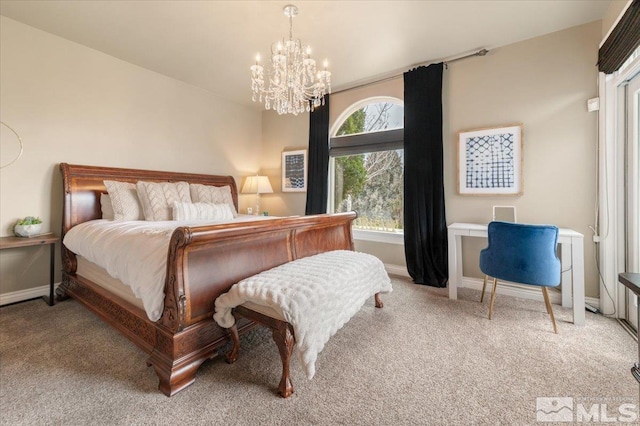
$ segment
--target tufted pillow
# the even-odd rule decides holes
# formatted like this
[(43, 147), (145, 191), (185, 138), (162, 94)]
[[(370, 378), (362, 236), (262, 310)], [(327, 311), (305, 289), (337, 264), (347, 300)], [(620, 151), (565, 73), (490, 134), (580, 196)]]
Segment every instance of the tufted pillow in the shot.
[(144, 218), (143, 213), (137, 193), (135, 184), (127, 182), (104, 180), (103, 182), (109, 194), (114, 212), (114, 220), (119, 221), (143, 220)]
[(228, 204), (194, 203), (180, 202), (177, 201), (173, 203), (173, 219), (180, 221), (198, 220), (221, 221), (226, 221), (231, 220), (234, 218), (232, 210)]
[(199, 202), (217, 204), (228, 204), (233, 214), (233, 217), (237, 217), (237, 212), (233, 200), (230, 187), (228, 186), (224, 186), (220, 187), (200, 184), (190, 184), (190, 189), (191, 199), (194, 203)]
[(101, 209), (102, 215), (102, 219), (110, 220), (114, 220), (114, 212), (111, 200), (109, 195), (102, 193), (100, 199)]
[(172, 220), (172, 206), (175, 201), (191, 202), (189, 190), (189, 184), (186, 182), (161, 182), (161, 183), (142, 181), (138, 181), (136, 185), (138, 196), (140, 200), (145, 220), (150, 221), (161, 221)]

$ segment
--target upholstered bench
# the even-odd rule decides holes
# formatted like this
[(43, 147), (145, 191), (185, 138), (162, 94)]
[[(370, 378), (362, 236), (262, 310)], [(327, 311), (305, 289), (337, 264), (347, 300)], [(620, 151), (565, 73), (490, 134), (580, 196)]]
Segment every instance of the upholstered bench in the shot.
[(278, 389), (280, 395), (286, 398), (294, 392), (290, 377), (290, 362), (294, 346), (298, 349), (299, 358), (309, 380), (315, 373), (315, 363), (318, 354), (332, 335), (351, 319), (369, 298), (374, 297), (376, 307), (382, 308), (380, 293), (392, 292), (390, 280), (380, 260), (368, 254), (339, 250), (324, 253), (292, 261), (238, 282), (226, 293), (215, 300), (216, 311), (214, 318), (219, 325), (228, 329), (234, 345), (226, 358), (230, 364), (237, 359), (240, 345), (235, 318), (241, 316), (271, 328), (273, 338), (280, 353), (282, 364), (282, 376)]

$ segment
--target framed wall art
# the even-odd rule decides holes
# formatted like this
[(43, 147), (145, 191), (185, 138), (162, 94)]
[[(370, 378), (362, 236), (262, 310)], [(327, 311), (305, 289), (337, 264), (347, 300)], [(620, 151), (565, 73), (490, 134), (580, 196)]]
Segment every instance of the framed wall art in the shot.
[(458, 132), (458, 193), (462, 195), (521, 195), (523, 191), (522, 168), (522, 124), (501, 127), (480, 129)]
[(297, 151), (292, 151), (282, 152), (282, 192), (305, 192), (307, 189), (307, 154), (306, 150), (299, 150)]

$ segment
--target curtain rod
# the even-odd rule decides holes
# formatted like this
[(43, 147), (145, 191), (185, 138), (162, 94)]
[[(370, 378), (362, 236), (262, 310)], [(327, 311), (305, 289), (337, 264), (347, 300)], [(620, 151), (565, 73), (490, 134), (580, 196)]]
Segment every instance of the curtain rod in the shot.
[[(392, 80), (401, 77), (404, 73), (404, 71), (394, 71), (392, 75), (385, 77), (380, 78), (374, 81), (372, 81), (345, 88), (331, 92), (334, 94), (363, 87), (370, 85)], [(451, 63), (472, 57), (479, 56), (484, 56), (490, 51), (484, 48), (470, 54), (448, 60), (442, 61), (446, 68), (450, 63)], [(409, 69), (417, 68), (418, 67), (432, 64), (437, 62), (429, 61), (411, 65)]]

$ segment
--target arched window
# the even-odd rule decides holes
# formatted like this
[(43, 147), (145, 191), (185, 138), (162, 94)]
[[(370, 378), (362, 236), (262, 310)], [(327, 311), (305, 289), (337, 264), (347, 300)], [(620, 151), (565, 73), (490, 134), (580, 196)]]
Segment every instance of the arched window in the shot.
[(330, 205), (334, 212), (357, 211), (359, 215), (354, 224), (356, 228), (377, 231), (401, 231), (403, 227), (403, 209), (404, 159), (403, 140), (404, 110), (402, 101), (394, 98), (375, 98), (359, 102), (347, 109), (335, 123), (330, 143), (331, 170)]

